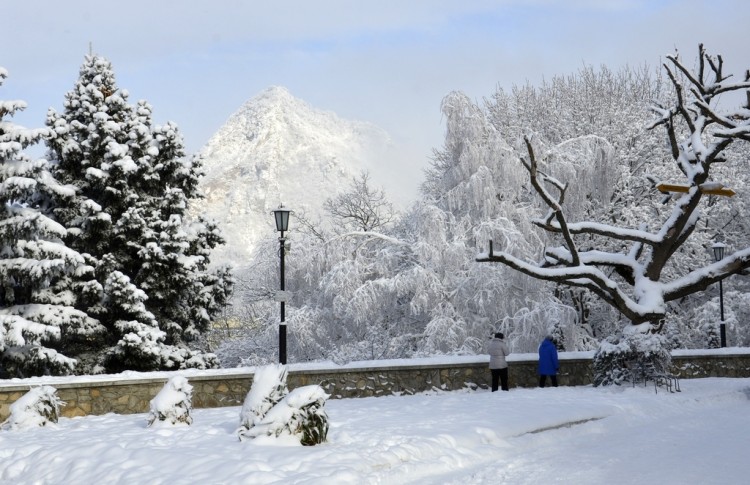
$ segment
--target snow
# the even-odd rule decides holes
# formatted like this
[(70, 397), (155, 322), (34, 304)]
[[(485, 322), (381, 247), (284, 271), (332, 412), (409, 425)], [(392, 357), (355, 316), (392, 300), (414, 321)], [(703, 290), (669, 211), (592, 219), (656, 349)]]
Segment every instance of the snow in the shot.
[(567, 387), (536, 389), (522, 389), (493, 393), (486, 391), (430, 392), (412, 396), (395, 396), (327, 401), (325, 408), (331, 424), (327, 443), (311, 447), (298, 446), (289, 440), (268, 439), (239, 441), (234, 433), (240, 407), (195, 410), (193, 426), (147, 428), (144, 414), (61, 418), (56, 425), (0, 433), (0, 483), (107, 483), (400, 484), (462, 484), (531, 483), (624, 484), (661, 483), (741, 484), (747, 482), (747, 438), (750, 427), (750, 379), (709, 379), (681, 380), (682, 393), (654, 392), (653, 387)]
[[(372, 172), (374, 181), (387, 176), (382, 170), (382, 161), (393, 147), (389, 134), (371, 123), (345, 120), (331, 112), (320, 110), (295, 97), (285, 88), (276, 86), (263, 91), (240, 107), (201, 149), (205, 176), (199, 184), (206, 197), (192, 207), (218, 222), (228, 242), (211, 253), (213, 263), (235, 263), (249, 261), (253, 250), (263, 238), (273, 237), (276, 232), (270, 212), (282, 203), (287, 207), (294, 207), (309, 218), (315, 219), (323, 214), (322, 202), (343, 190), (363, 169)], [(294, 230), (296, 222), (292, 217), (289, 230)]]
[(173, 376), (150, 402), (150, 410), (148, 424), (150, 426), (154, 424), (173, 425), (181, 424), (188, 425), (192, 424), (192, 418), (190, 415), (192, 411), (192, 387), (184, 376)]
[(10, 407), (10, 416), (0, 427), (0, 429), (16, 430), (21, 429), (44, 426), (50, 424), (58, 419), (60, 406), (64, 404), (56, 394), (56, 389), (50, 386), (39, 386), (32, 389), (14, 402)]
[(286, 381), (287, 375), (287, 369), (281, 364), (261, 367), (254, 373), (252, 386), (245, 399), (240, 414), (240, 424), (244, 429), (248, 429), (258, 424), (263, 417), (267, 414), (274, 404), (282, 399), (287, 391)]

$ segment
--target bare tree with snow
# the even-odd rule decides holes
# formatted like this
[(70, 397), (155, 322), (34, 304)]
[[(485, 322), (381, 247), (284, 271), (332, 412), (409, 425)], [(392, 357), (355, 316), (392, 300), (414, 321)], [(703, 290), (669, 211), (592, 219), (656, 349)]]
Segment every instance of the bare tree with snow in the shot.
[[(730, 75), (725, 75), (722, 57), (710, 57), (701, 44), (696, 71), (689, 70), (678, 56), (669, 56), (664, 66), (675, 90), (673, 106), (654, 106), (657, 118), (650, 128), (664, 127), (673, 160), (680, 172), (685, 193), (676, 198), (670, 213), (657, 220), (655, 230), (648, 227), (628, 228), (590, 221), (574, 222), (567, 219), (565, 198), (569, 185), (550, 175), (549, 152), (540, 152), (540, 146), (530, 137), (525, 138), (525, 153), (518, 158), (528, 172), (531, 185), (549, 208), (545, 217), (532, 221), (535, 225), (563, 239), (563, 246), (545, 248), (543, 259), (536, 263), (526, 261), (504, 250), (496, 251), (491, 242), (489, 250), (475, 258), (480, 262), (498, 262), (535, 278), (590, 290), (620, 312), (642, 331), (659, 331), (667, 310), (666, 303), (706, 289), (710, 285), (750, 267), (750, 247), (738, 249), (719, 262), (675, 273), (667, 270), (674, 255), (689, 239), (699, 221), (701, 203), (729, 180), (712, 180), (712, 170), (725, 163), (731, 144), (750, 141), (750, 70), (740, 82), (730, 82)], [(743, 106), (722, 113), (717, 107), (721, 94), (744, 93), (746, 100)], [(610, 241), (595, 247), (590, 240)]]
[(364, 171), (359, 177), (353, 179), (350, 190), (327, 200), (324, 204), (324, 208), (334, 220), (339, 225), (347, 230), (364, 231), (371, 231), (381, 229), (395, 218), (395, 211), (382, 188), (373, 188), (370, 183), (370, 175)]

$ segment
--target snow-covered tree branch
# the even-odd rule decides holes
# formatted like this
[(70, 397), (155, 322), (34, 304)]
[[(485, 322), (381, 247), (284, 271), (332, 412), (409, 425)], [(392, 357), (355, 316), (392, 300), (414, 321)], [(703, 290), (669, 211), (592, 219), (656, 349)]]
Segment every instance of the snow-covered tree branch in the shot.
[[(489, 251), (477, 256), (478, 262), (499, 262), (535, 278), (589, 289), (615, 308), (634, 324), (652, 322), (658, 326), (668, 311), (665, 303), (702, 290), (716, 282), (750, 267), (750, 248), (740, 248), (720, 262), (679, 275), (668, 274), (666, 270), (673, 257), (693, 233), (700, 218), (701, 203), (708, 197), (704, 192), (708, 184), (726, 182), (709, 178), (714, 164), (726, 162), (728, 150), (732, 144), (750, 141), (750, 73), (746, 73), (744, 82), (731, 83), (723, 71), (723, 59), (709, 56), (701, 44), (699, 51), (700, 61), (696, 73), (687, 68), (678, 56), (668, 56), (669, 64), (664, 66), (676, 93), (671, 107), (654, 106), (658, 118), (649, 128), (665, 127), (672, 158), (681, 173), (685, 192), (675, 201), (670, 213), (655, 219), (656, 230), (626, 228), (589, 221), (572, 223), (567, 221), (564, 197), (568, 186), (538, 169), (541, 162), (553, 167), (555, 160), (548, 156), (539, 161), (536, 149), (529, 138), (525, 138), (526, 154), (518, 157), (522, 165), (527, 169), (532, 187), (550, 210), (545, 218), (536, 220), (535, 224), (550, 233), (561, 235), (565, 243), (563, 247), (546, 248), (541, 262), (529, 263), (506, 251), (495, 252), (491, 242)], [(717, 103), (719, 96), (730, 91), (743, 91), (747, 100), (745, 105), (727, 112), (720, 112)], [(558, 198), (548, 191), (548, 184), (559, 191)], [(592, 241), (600, 241), (605, 250), (595, 248), (597, 243)], [(600, 239), (581, 237), (594, 235)], [(606, 269), (615, 269), (611, 276)]]

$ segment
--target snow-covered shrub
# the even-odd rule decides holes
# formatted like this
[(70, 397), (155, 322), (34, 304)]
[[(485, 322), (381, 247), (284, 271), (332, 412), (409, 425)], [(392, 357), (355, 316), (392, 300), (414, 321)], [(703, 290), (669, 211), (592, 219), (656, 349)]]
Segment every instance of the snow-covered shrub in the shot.
[(2, 423), (2, 428), (11, 430), (45, 426), (50, 423), (57, 423), (60, 412), (60, 407), (65, 404), (57, 395), (57, 390), (53, 387), (44, 385), (30, 389), (30, 390), (10, 406), (10, 415), (6, 421)]
[(181, 376), (174, 376), (169, 380), (155, 397), (150, 402), (150, 411), (148, 421), (148, 427), (157, 422), (162, 422), (173, 425), (180, 424), (184, 424), (188, 425), (192, 424), (193, 419), (191, 415), (192, 407), (192, 387), (186, 378)]
[(551, 327), (548, 332), (552, 339), (554, 344), (558, 351), (565, 351), (565, 341), (564, 328), (562, 322), (556, 321)]
[(165, 333), (157, 327), (148, 325), (135, 320), (127, 321), (116, 321), (115, 326), (122, 336), (115, 346), (111, 347), (105, 356), (106, 368), (116, 371), (128, 370), (147, 371), (160, 368), (161, 361), (163, 360), (164, 344)]
[(706, 340), (706, 348), (712, 349), (721, 347), (720, 328), (716, 322), (708, 322), (703, 325), (703, 331), (705, 332)]
[(647, 332), (633, 331), (625, 334), (620, 337), (610, 337), (602, 342), (593, 359), (594, 385), (618, 385), (632, 377), (634, 367), (649, 370), (654, 373), (668, 373), (671, 365), (671, 356), (664, 335)]
[(631, 349), (627, 342), (618, 339), (613, 336), (602, 341), (594, 356), (593, 362), (594, 380), (594, 386), (619, 384), (628, 378), (630, 375), (626, 364), (631, 357)]
[(278, 403), (253, 427), (244, 432), (242, 436), (254, 438), (259, 436), (282, 437), (291, 437), (300, 442), (303, 446), (311, 446), (325, 442), (329, 426), (328, 417), (324, 409), (325, 403), (329, 396), (319, 385), (311, 385), (294, 389), (283, 399)]
[(247, 432), (260, 422), (270, 410), (286, 396), (288, 392), (286, 381), (287, 377), (287, 367), (278, 364), (258, 368), (254, 374), (252, 385), (244, 401), (240, 416), (240, 427), (237, 432), (240, 440), (248, 436)]
[(119, 321), (114, 324), (118, 330), (122, 332), (122, 337), (115, 346), (111, 347), (104, 356), (104, 364), (110, 371), (119, 372), (124, 370), (149, 371), (154, 369), (177, 370), (189, 368), (206, 369), (219, 367), (219, 363), (215, 354), (202, 352), (182, 346), (170, 345), (165, 343), (166, 333), (158, 328), (135, 321)]

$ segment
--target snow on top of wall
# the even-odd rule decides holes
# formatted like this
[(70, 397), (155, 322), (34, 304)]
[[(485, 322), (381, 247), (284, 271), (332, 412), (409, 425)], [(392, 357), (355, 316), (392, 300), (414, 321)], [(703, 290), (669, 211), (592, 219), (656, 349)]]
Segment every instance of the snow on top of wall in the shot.
[[(133, 382), (157, 379), (168, 379), (178, 374), (187, 378), (223, 376), (238, 376), (255, 373), (256, 367), (238, 367), (229, 369), (202, 370), (192, 369), (177, 371), (142, 372), (128, 371), (118, 374), (111, 374), (76, 376), (45, 376), (22, 379), (18, 378), (0, 380), (0, 389), (23, 386), (54, 385), (52, 386), (73, 385), (82, 383)], [(438, 356), (422, 358), (381, 360), (352, 362), (344, 365), (338, 365), (332, 362), (314, 362), (290, 364), (286, 367), (292, 372), (365, 369), (383, 367), (453, 365), (487, 363), (490, 358), (486, 355), (473, 355), (469, 356)], [(681, 357), (715, 355), (750, 355), (750, 348), (742, 347), (729, 347), (721, 349), (706, 349), (674, 350), (671, 355)], [(581, 352), (559, 352), (559, 360), (593, 359), (594, 351)], [(538, 357), (536, 353), (521, 353), (510, 355), (507, 359), (510, 363), (536, 361)]]

